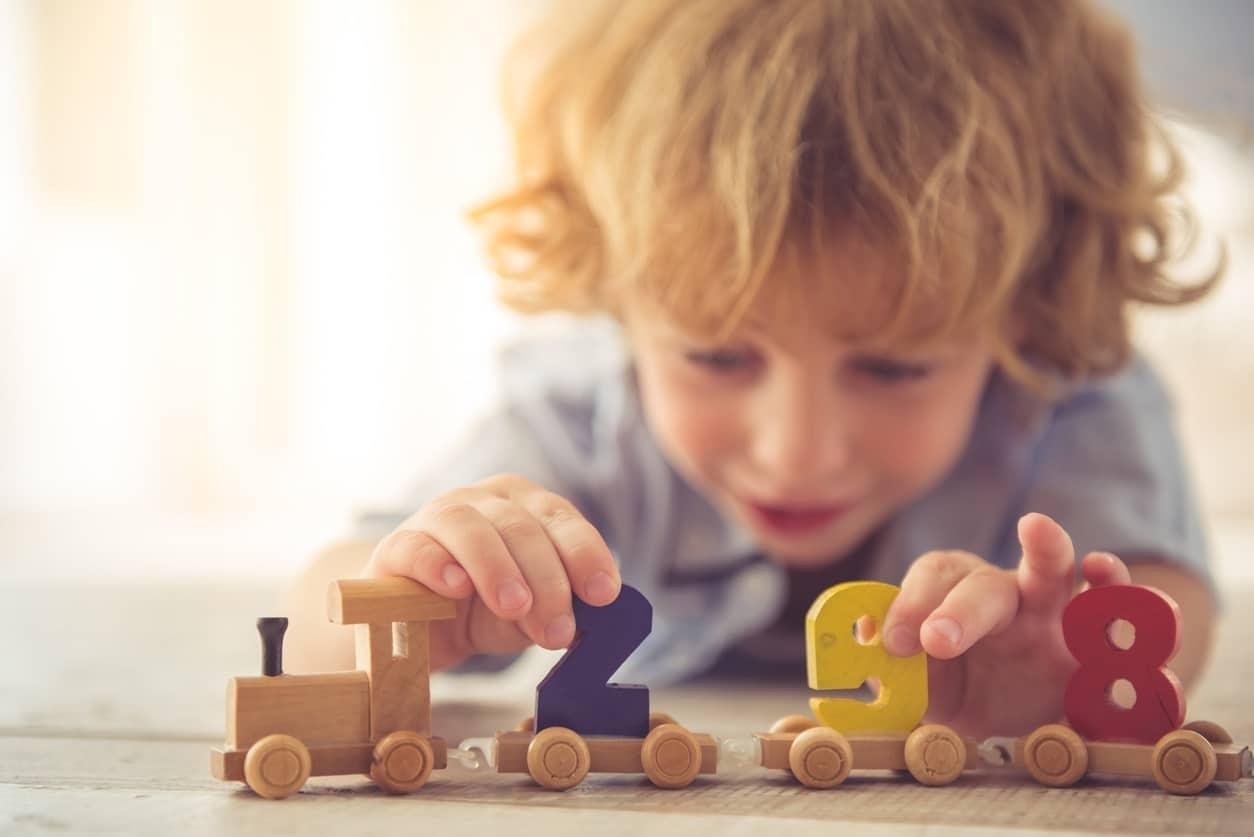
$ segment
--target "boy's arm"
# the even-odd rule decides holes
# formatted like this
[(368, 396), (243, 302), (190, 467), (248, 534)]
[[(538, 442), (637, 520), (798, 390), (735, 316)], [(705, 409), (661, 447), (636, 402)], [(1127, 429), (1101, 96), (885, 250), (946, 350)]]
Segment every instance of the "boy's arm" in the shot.
[(358, 577), (366, 565), (375, 547), (373, 541), (351, 540), (334, 544), (321, 552), (282, 593), (281, 610), (290, 620), (284, 652), (286, 669), (296, 673), (324, 672), (348, 670), (355, 668), (355, 642), (353, 630), (330, 622), (327, 616), (327, 591), (330, 584), (337, 579)]
[(1196, 683), (1206, 664), (1212, 645), (1216, 612), (1214, 600), (1205, 582), (1185, 567), (1154, 557), (1127, 556), (1125, 560), (1133, 583), (1157, 588), (1175, 600), (1179, 607), (1181, 618), (1180, 648), (1168, 665), (1187, 689), (1191, 689)]

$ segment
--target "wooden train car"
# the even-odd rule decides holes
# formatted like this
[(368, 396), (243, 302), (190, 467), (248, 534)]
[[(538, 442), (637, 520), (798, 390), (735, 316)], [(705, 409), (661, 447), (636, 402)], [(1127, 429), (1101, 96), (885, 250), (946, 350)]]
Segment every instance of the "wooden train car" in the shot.
[(1010, 758), (1012, 764), (1026, 768), (1032, 777), (1044, 786), (1069, 787), (1088, 774), (1099, 774), (1151, 778), (1165, 791), (1179, 795), (1197, 795), (1216, 781), (1236, 781), (1254, 774), (1254, 760), (1248, 747), (1235, 745), (1225, 729), (1214, 722), (1198, 721), (1166, 733), (1153, 744), (1096, 741), (1084, 739), (1074, 730), (1063, 724), (1044, 725), (1023, 738), (1013, 740)]
[(523, 721), (517, 730), (498, 733), (492, 741), (496, 770), (501, 773), (527, 773), (538, 784), (548, 789), (563, 790), (577, 785), (590, 773), (644, 774), (656, 787), (670, 789), (688, 787), (699, 774), (716, 774), (718, 762), (718, 744), (710, 735), (689, 732), (666, 713), (652, 712), (649, 717), (649, 732), (645, 737), (611, 736), (584, 736), (567, 727), (549, 727), (535, 734), (533, 717)]
[(843, 783), (853, 769), (888, 769), (907, 772), (923, 785), (936, 786), (951, 784), (965, 770), (980, 767), (978, 743), (962, 737), (948, 727), (940, 724), (923, 724), (907, 734), (844, 734), (805, 716), (795, 715), (779, 719), (768, 733), (755, 733), (761, 767), (788, 770), (803, 785), (813, 788), (830, 788)]
[(231, 678), (227, 688), (226, 740), (223, 747), (211, 749), (211, 773), (218, 779), (244, 782), (262, 797), (277, 799), (296, 793), (310, 776), (366, 774), (390, 793), (408, 793), (424, 785), (432, 770), (446, 767), (448, 750), (445, 741), (431, 735), (428, 649), (428, 622), (454, 617), (454, 603), (405, 578), (340, 580), (330, 585), (327, 615), (332, 622), (355, 626), (357, 671), (320, 674), (283, 674), (281, 660), (282, 639), (288, 620), (281, 618), (263, 618), (257, 623), (264, 645), (263, 676)]

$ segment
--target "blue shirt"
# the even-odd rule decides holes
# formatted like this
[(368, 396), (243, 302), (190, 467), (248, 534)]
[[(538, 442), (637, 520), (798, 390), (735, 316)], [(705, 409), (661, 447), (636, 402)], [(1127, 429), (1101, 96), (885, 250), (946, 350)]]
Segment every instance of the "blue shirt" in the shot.
[[(506, 350), (502, 357), (503, 402), (401, 499), (396, 508), (363, 516), (358, 529), (363, 537), (381, 537), (440, 492), (500, 473), (518, 473), (570, 499), (599, 530), (616, 555), (624, 581), (643, 592), (654, 605), (654, 632), (620, 670), (616, 680), (663, 684), (706, 671), (730, 650), (771, 628), (788, 600), (788, 572), (764, 560), (752, 540), (673, 470), (645, 424), (628, 355), (616, 327), (595, 321), (567, 336), (522, 342)], [(869, 540), (861, 577), (899, 584), (911, 562), (932, 549), (964, 549), (1002, 567), (1015, 567), (1021, 556), (1015, 528), (1020, 515), (1034, 510), (1055, 518), (1071, 535), (1078, 555), (1101, 549), (1123, 556), (1151, 556), (1187, 566), (1214, 587), (1207, 564), (1207, 546), (1174, 429), (1171, 404), (1154, 371), (1139, 355), (1119, 373), (1072, 387), (1065, 396), (1042, 406), (997, 371), (990, 376), (969, 442), (953, 469), (936, 487), (901, 510)]]

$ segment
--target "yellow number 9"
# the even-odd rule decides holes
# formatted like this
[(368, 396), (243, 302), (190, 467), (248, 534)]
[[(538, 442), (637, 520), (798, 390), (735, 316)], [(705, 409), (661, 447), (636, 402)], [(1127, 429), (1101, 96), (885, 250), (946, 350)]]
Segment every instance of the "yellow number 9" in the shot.
[[(860, 581), (840, 584), (826, 590), (814, 602), (807, 614), (806, 634), (809, 687), (816, 690), (857, 689), (871, 677), (879, 678), (880, 688), (877, 698), (869, 703), (853, 699), (813, 697), (810, 701), (811, 709), (820, 723), (843, 732), (909, 732), (920, 722), (927, 708), (927, 657), (923, 651), (909, 657), (892, 657), (882, 646), (880, 630), (889, 607), (899, 591), (899, 587), (881, 582)], [(864, 615), (874, 621), (874, 636), (865, 646), (854, 637), (854, 626)]]

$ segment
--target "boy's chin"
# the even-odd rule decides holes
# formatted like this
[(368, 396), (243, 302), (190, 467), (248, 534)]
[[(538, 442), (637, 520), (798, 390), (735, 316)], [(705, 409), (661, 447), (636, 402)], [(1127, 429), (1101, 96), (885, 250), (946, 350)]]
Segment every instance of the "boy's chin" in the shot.
[(756, 534), (759, 545), (772, 563), (791, 569), (799, 569), (803, 570), (816, 569), (838, 563), (845, 559), (850, 550), (843, 541), (830, 537), (805, 540), (797, 539), (783, 539), (759, 532)]

